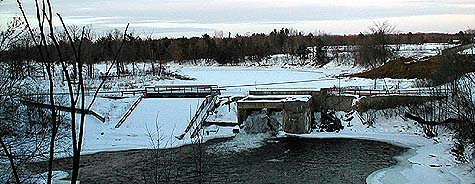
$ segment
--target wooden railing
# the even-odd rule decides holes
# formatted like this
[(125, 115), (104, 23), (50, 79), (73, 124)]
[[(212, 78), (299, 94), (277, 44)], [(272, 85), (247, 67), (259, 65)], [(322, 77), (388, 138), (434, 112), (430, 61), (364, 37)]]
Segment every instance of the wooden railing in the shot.
[(115, 128), (118, 128), (123, 124), (133, 111), (138, 105), (141, 102), (142, 98), (143, 97), (140, 97), (136, 99), (126, 112), (124, 115), (123, 113), (123, 115), (115, 126)]
[(201, 117), (197, 123), (197, 127), (196, 125), (195, 129), (191, 135), (191, 138), (193, 138), (197, 136), (200, 130), (201, 130), (204, 123), (209, 115), (215, 108), (216, 100), (217, 100), (217, 96), (212, 96), (211, 102), (206, 106), (208, 107), (204, 109), (205, 111), (201, 113), (203, 114), (202, 119)]
[(426, 95), (435, 96), (446, 96), (446, 94), (450, 93), (450, 90), (446, 89), (432, 89), (428, 88), (416, 89), (386, 89), (388, 90), (380, 89), (364, 89), (352, 88), (354, 89), (348, 88), (327, 88), (329, 89), (325, 89), (328, 93), (333, 94), (346, 94), (364, 96), (386, 95), (407, 95), (422, 96)]
[(217, 98), (217, 96), (213, 95), (208, 95), (203, 102), (202, 102), (187, 126), (184, 131), (185, 132), (175, 137), (177, 138), (181, 140), (182, 140), (187, 133), (194, 127), (196, 128), (194, 130), (190, 137), (193, 138), (195, 137), (201, 128), (201, 127), (203, 123), (207, 118), (210, 112), (214, 110), (214, 108)]
[(187, 96), (191, 97), (196, 96), (201, 96), (214, 95), (219, 94), (220, 90), (217, 85), (158, 85), (156, 86), (151, 86), (145, 87), (144, 97), (171, 97), (175, 96), (178, 97)]

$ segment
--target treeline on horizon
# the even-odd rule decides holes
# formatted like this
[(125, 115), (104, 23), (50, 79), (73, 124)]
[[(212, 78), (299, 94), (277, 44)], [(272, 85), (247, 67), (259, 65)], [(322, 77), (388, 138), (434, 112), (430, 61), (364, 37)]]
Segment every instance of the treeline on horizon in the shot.
[[(467, 33), (462, 31), (455, 33), (414, 33), (410, 32), (406, 33), (399, 33), (387, 34), (386, 37), (389, 44), (412, 44), (435, 43), (446, 43), (465, 44), (472, 43), (473, 34)], [(353, 35), (325, 35), (321, 36), (323, 41), (328, 45), (332, 46), (345, 45), (357, 45), (360, 39), (366, 35), (368, 35), (364, 33)]]
[[(279, 30), (275, 29), (267, 34), (238, 35), (225, 37), (218, 37), (205, 34), (201, 37), (163, 38), (156, 39), (148, 37), (144, 38), (133, 33), (127, 33), (124, 37), (120, 31), (116, 30), (95, 38), (89, 29), (83, 35), (78, 27), (70, 27), (76, 45), (81, 45), (81, 56), (85, 63), (91, 64), (114, 60), (116, 52), (123, 42), (123, 46), (117, 58), (118, 65), (133, 62), (142, 62), (163, 63), (174, 61), (212, 60), (222, 64), (235, 64), (245, 61), (252, 61), (259, 62), (263, 59), (275, 54), (289, 54), (302, 59), (308, 59), (316, 65), (326, 64), (327, 60), (325, 46), (350, 45), (357, 45), (371, 33), (353, 35), (305, 34), (293, 29), (283, 28)], [(472, 36), (461, 31), (455, 34), (435, 33), (415, 33), (387, 34), (385, 44), (411, 44), (434, 43), (450, 43), (454, 40), (458, 40), (462, 43), (470, 43)], [(0, 54), (0, 60), (15, 65), (21, 65), (26, 62), (39, 60), (38, 51), (30, 40), (28, 36), (22, 36), (7, 49)], [(65, 35), (60, 33), (58, 39), (63, 51), (63, 58), (67, 60), (73, 60), (74, 54)], [(55, 63), (59, 57), (50, 54), (48, 60)], [(55, 50), (53, 46), (47, 49)]]
[[(85, 63), (97, 63), (114, 60), (116, 52), (124, 43), (117, 59), (118, 63), (139, 62), (161, 62), (165, 63), (171, 61), (177, 62), (195, 60), (213, 60), (221, 64), (235, 64), (245, 60), (260, 61), (264, 58), (276, 54), (291, 54), (306, 59), (312, 51), (315, 56), (320, 54), (323, 61), (323, 47), (325, 46), (320, 36), (304, 35), (294, 30), (286, 29), (280, 30), (275, 30), (268, 34), (253, 34), (249, 36), (236, 35), (235, 37), (212, 37), (206, 34), (200, 37), (183, 38), (166, 38), (154, 39), (149, 37), (145, 38), (129, 33), (123, 36), (121, 32), (117, 30), (96, 38), (87, 30), (83, 37), (80, 30), (68, 31), (72, 33), (75, 46), (81, 44), (81, 56)], [(23, 36), (0, 55), (1, 60), (10, 63), (21, 63), (27, 61), (38, 61), (38, 50), (30, 40), (28, 36)], [(74, 54), (67, 37), (62, 33), (57, 36), (62, 53), (62, 58), (66, 60), (73, 60)], [(48, 60), (55, 63), (59, 57), (54, 55), (50, 55)], [(50, 44), (49, 49), (54, 53), (54, 46)], [(307, 49), (314, 46), (318, 49)]]

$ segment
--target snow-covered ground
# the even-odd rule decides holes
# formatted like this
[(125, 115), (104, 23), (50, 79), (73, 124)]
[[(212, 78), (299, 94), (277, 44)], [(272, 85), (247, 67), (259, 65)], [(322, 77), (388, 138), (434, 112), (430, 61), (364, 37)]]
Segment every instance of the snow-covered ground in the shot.
[(473, 47), (468, 49), (467, 49), (460, 52), (462, 54), (471, 55), (475, 55), (475, 47)]
[[(126, 120), (120, 128), (114, 127), (120, 118), (138, 96), (130, 96), (129, 98), (119, 99), (98, 98), (92, 109), (105, 117), (107, 122), (103, 123), (91, 117), (87, 118), (83, 153), (92, 153), (100, 151), (121, 150), (151, 147), (148, 132), (157, 133), (155, 124), (158, 124), (163, 141), (160, 147), (174, 147), (192, 142), (188, 139), (180, 141), (173, 137), (182, 133), (202, 99), (144, 99)], [(166, 80), (154, 81), (158, 84), (215, 84), (227, 89), (222, 92), (222, 96), (242, 96), (247, 95), (249, 90), (260, 88), (321, 88), (339, 86), (374, 86), (374, 80), (355, 78), (348, 78), (336, 79), (337, 75), (356, 69), (349, 67), (334, 67), (330, 66), (314, 69), (284, 69), (276, 67), (265, 68), (255, 67), (233, 67), (227, 66), (223, 67), (183, 66), (171, 66), (174, 70), (197, 79), (192, 81), (172, 80)], [(386, 85), (397, 85), (407, 88), (411, 86), (411, 80), (404, 80), (386, 79), (378, 82), (378, 87), (382, 88)], [(228, 122), (235, 122), (236, 115), (232, 113), (226, 113), (218, 109), (219, 116), (226, 117), (223, 121)], [(225, 129), (230, 133), (233, 129)], [(115, 83), (128, 82), (126, 81), (119, 81)], [(210, 119), (217, 117), (213, 114)]]
[[(457, 46), (457, 44), (437, 43), (426, 43), (422, 44), (405, 44), (389, 45), (389, 47), (393, 48), (396, 52), (397, 55), (405, 57), (411, 57), (420, 58), (426, 56), (433, 56), (439, 54), (444, 50), (452, 47)], [(331, 57), (333, 57), (337, 55), (334, 53), (339, 53), (340, 56), (350, 56), (351, 52), (355, 50), (355, 46), (331, 46), (327, 48)]]
[[(313, 68), (306, 66), (295, 66), (279, 62), (287, 56), (279, 55), (273, 57), (266, 61), (260, 66), (251, 65), (237, 66), (202, 66), (182, 65), (170, 64), (168, 69), (196, 79), (197, 80), (159, 80), (159, 78), (150, 76), (121, 78), (107, 83), (108, 89), (139, 89), (145, 86), (160, 84), (215, 84), (226, 89), (222, 94), (222, 99), (248, 95), (249, 90), (260, 88), (318, 88), (355, 86), (370, 87), (374, 86), (375, 80), (357, 78), (337, 77), (343, 74), (359, 72), (362, 68), (353, 67), (350, 65), (332, 62), (321, 68)], [(92, 109), (107, 118), (105, 124), (92, 117), (87, 117), (84, 141), (83, 154), (93, 153), (103, 151), (123, 150), (155, 147), (151, 142), (160, 139), (160, 148), (169, 148), (191, 143), (192, 139), (177, 140), (174, 135), (182, 134), (193, 114), (203, 99), (144, 99), (123, 124), (120, 128), (114, 128), (117, 122), (138, 96), (130, 96), (127, 98), (119, 99), (99, 98)], [(383, 141), (402, 146), (412, 148), (405, 154), (397, 158), (401, 161), (398, 165), (375, 172), (367, 178), (367, 183), (475, 183), (475, 176), (467, 170), (466, 165), (458, 165), (450, 152), (452, 142), (450, 134), (442, 134), (436, 141), (422, 137), (421, 128), (409, 121), (399, 118), (386, 119), (382, 117), (378, 119), (373, 127), (365, 127), (355, 113), (354, 117), (344, 129), (338, 133), (327, 133), (315, 132), (299, 136), (311, 138), (357, 138)], [(219, 107), (208, 119), (210, 121), (237, 122), (235, 103)], [(205, 140), (220, 137), (234, 136), (231, 129), (239, 127), (231, 127), (225, 128), (211, 125), (204, 130)], [(382, 89), (397, 86), (402, 89), (410, 88), (413, 80), (387, 79), (377, 80), (377, 88)], [(263, 140), (262, 135), (249, 137), (243, 134), (237, 136), (236, 140), (228, 144), (243, 144), (245, 149), (259, 146), (259, 140)], [(410, 47), (416, 50), (428, 50), (421, 55), (428, 55), (437, 54), (443, 45), (427, 45), (421, 49), (417, 46), (404, 46), (408, 51)]]
[(113, 105), (108, 107), (110, 113), (107, 121), (103, 123), (95, 119), (89, 118), (86, 123), (85, 139), (84, 144), (83, 153), (92, 153), (100, 151), (125, 150), (129, 149), (152, 148), (152, 141), (160, 140), (160, 148), (180, 146), (185, 143), (189, 143), (192, 141), (187, 139), (183, 140), (177, 140), (174, 136), (182, 133), (186, 127), (189, 120), (203, 99), (143, 99), (133, 112), (119, 128), (115, 128), (116, 123), (118, 122), (121, 116), (127, 109), (122, 107), (127, 107), (128, 103), (119, 104), (116, 106)]
[(444, 50), (458, 45), (454, 44), (450, 44), (432, 43), (426, 43), (424, 44), (409, 44), (393, 45), (394, 49), (395, 47), (398, 55), (406, 57), (413, 57), (420, 58), (426, 56), (433, 56), (439, 54), (441, 54), (442, 50)]

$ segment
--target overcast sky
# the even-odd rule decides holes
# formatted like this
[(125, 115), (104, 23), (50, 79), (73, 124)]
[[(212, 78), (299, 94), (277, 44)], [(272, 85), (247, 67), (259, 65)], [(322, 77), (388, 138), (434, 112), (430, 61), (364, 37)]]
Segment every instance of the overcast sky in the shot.
[[(244, 34), (248, 32), (267, 32), (284, 27), (293, 28), (306, 32), (312, 32), (321, 31), (334, 34), (353, 34), (366, 31), (373, 22), (388, 21), (396, 25), (396, 29), (403, 32), (456, 32), (470, 28), (475, 28), (475, 0), (319, 0), (53, 0), (55, 11), (61, 13), (68, 24), (85, 25), (90, 25), (93, 29), (101, 31), (117, 28), (124, 28), (129, 21), (135, 33), (144, 34), (151, 34), (159, 36), (199, 36), (205, 33), (212, 34), (217, 30), (227, 32)], [(0, 20), (3, 27), (9, 16), (19, 16), (16, 0), (4, 0), (0, 5)], [(28, 14), (33, 15), (33, 0), (22, 0)]]

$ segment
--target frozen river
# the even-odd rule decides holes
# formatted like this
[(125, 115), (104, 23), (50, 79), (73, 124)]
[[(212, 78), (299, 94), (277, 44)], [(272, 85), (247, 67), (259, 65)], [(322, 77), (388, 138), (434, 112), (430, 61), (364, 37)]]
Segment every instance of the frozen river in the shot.
[[(361, 71), (361, 69), (349, 66), (345, 66), (309, 69), (303, 68), (298, 69), (296, 68), (291, 69), (279, 68), (249, 67), (217, 67), (213, 66), (209, 67), (197, 67), (187, 66), (183, 67), (175, 66), (170, 69), (175, 70), (185, 75), (195, 78), (197, 80), (189, 81), (162, 81), (159, 83), (188, 84), (215, 84), (226, 89), (223, 94), (239, 95), (245, 94), (250, 90), (257, 88), (320, 88), (352, 86), (374, 87), (374, 80), (369, 79), (342, 77), (338, 80), (338, 76)], [(391, 79), (377, 80), (377, 87), (382, 88), (399, 84), (402, 87), (409, 87), (409, 80)]]

